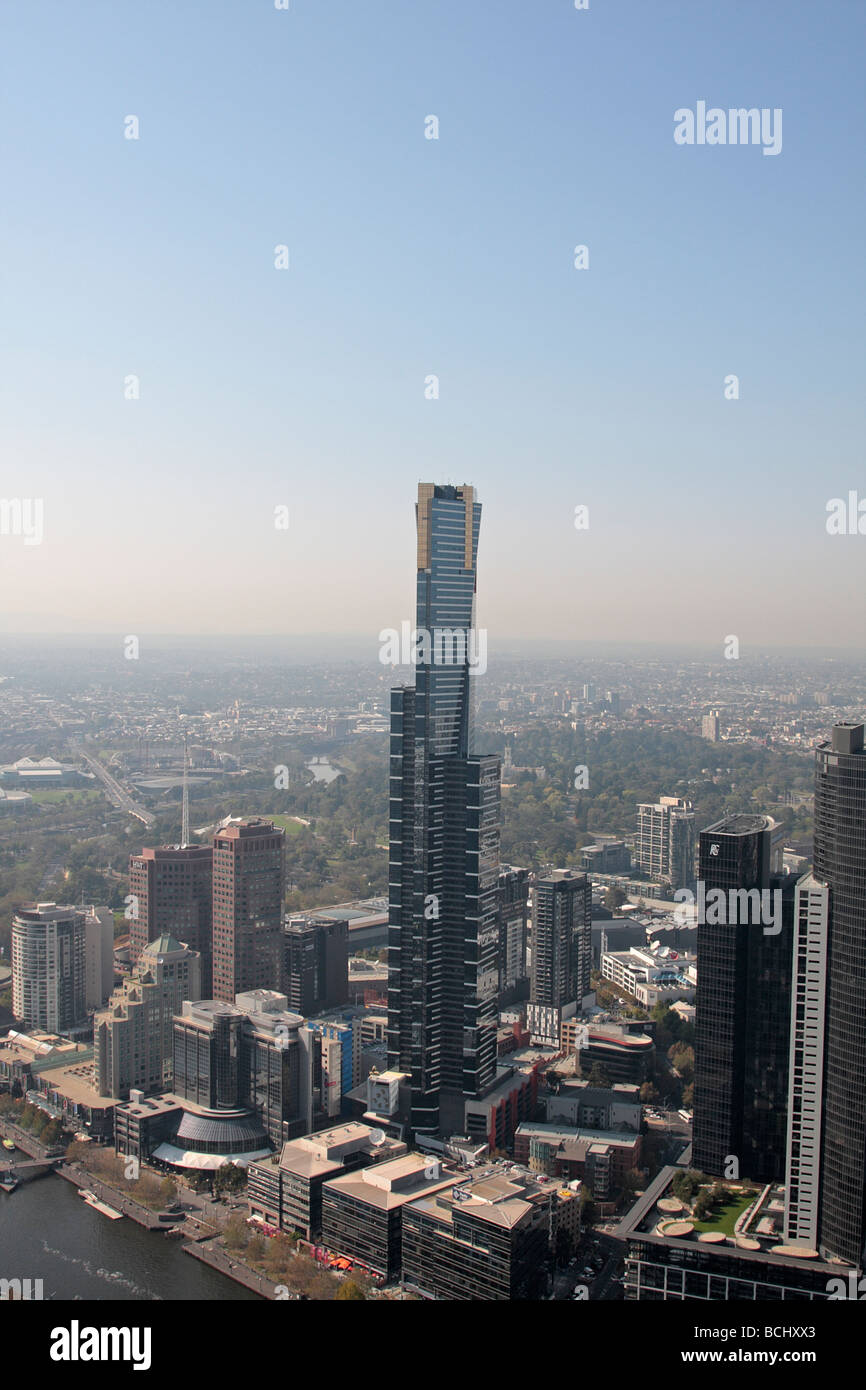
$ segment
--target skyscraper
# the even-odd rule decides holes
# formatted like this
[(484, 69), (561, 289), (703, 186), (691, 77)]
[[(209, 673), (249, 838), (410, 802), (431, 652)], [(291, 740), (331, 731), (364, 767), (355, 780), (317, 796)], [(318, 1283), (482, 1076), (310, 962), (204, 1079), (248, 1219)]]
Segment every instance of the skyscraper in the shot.
[(130, 855), (130, 953), (134, 964), (147, 944), (165, 934), (183, 942), (201, 956), (201, 992), (206, 997), (210, 994), (212, 983), (212, 875), (213, 853), (211, 846), (196, 845), (145, 847), (139, 855)]
[(258, 989), (276, 990), (282, 978), (282, 906), (285, 884), (285, 832), (267, 820), (256, 818), (230, 824), (218, 830), (213, 840), (213, 994), (216, 999), (232, 1004), (237, 993)]
[(86, 965), (85, 960), (86, 910), (45, 902), (21, 909), (13, 918), (11, 943), (12, 961), (13, 1013), (28, 1026), (53, 1033), (63, 1033), (83, 1023), (86, 1015)]
[[(821, 1252), (862, 1266), (866, 1241), (866, 1025), (866, 755), (863, 724), (836, 724), (830, 741), (817, 749), (816, 762), (813, 874), (816, 884), (826, 886), (828, 897), (826, 961), (826, 1008), (823, 1044), (823, 1082), (818, 1215), (818, 1239)], [(795, 1053), (794, 1067), (805, 1066), (806, 1058)]]
[(586, 876), (562, 868), (537, 879), (533, 890), (534, 902), (531, 948), (531, 986), (527, 1019), (532, 1040), (541, 1044), (559, 1047), (562, 1018), (574, 1014), (590, 988), (591, 960), (591, 884)]
[(107, 1008), (94, 1016), (95, 1087), (100, 1095), (127, 1099), (132, 1088), (147, 1092), (169, 1090), (172, 1085), (173, 1019), (181, 1010), (184, 1001), (200, 998), (200, 956), (170, 936), (164, 935), (145, 946), (134, 967), (133, 973), (112, 995)]
[(494, 1081), (496, 1060), (500, 767), (498, 758), (473, 753), (470, 708), (477, 550), (481, 511), (472, 487), (420, 484), (417, 505), (417, 653), (415, 686), (393, 689), (391, 704), (388, 1038), (388, 1068), (411, 1074), (412, 1127), (421, 1134), (463, 1130), (466, 1099), (479, 1099)]
[(529, 870), (503, 865), (499, 875), (499, 994), (500, 1006), (521, 997), (526, 998), (527, 967)]
[[(693, 1146), (695, 1167), (713, 1175), (746, 1177), (758, 1180), (779, 1180), (783, 1174), (787, 1107), (794, 885), (773, 876), (776, 822), (762, 815), (729, 815), (700, 834), (698, 886), (707, 903), (698, 916)], [(736, 1160), (738, 1171), (726, 1171), (732, 1158)], [(721, 894), (721, 906), (712, 899), (715, 893)], [(777, 907), (776, 920), (768, 920)]]
[(348, 1002), (348, 924), (347, 920), (297, 916), (283, 923), (282, 956), (283, 973), (282, 988), (288, 999), (290, 1009), (305, 1016), (342, 1006)]
[(786, 1200), (785, 1239), (790, 1243), (815, 1249), (819, 1246), (818, 1227), (825, 1029), (826, 1021), (826, 971), (829, 918), (829, 888), (808, 872), (797, 881), (794, 920), (793, 970), (786, 1155)]

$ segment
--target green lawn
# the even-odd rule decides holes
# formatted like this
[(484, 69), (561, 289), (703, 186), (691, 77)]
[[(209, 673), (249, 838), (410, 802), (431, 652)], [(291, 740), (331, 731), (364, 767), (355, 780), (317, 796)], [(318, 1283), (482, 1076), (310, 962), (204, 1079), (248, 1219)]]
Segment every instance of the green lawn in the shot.
[(283, 828), (288, 836), (298, 836), (305, 830), (309, 828), (302, 825), (288, 815), (268, 813), (267, 818), (272, 821), (275, 826)]
[(721, 1231), (728, 1235), (733, 1235), (735, 1223), (748, 1206), (755, 1200), (756, 1192), (750, 1191), (743, 1194), (732, 1193), (729, 1200), (723, 1204), (716, 1205), (712, 1219), (707, 1221), (695, 1222), (695, 1228), (698, 1232), (713, 1231)]
[(83, 804), (102, 798), (104, 794), (101, 790), (86, 788), (68, 788), (62, 789), (35, 791), (31, 793), (32, 801), (36, 804), (60, 804), (64, 803)]

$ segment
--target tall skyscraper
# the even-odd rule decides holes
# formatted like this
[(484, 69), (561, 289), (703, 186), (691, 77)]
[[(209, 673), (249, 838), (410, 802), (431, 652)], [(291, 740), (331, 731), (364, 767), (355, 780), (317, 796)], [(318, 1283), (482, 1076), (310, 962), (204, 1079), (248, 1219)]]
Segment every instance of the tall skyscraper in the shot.
[[(821, 1252), (863, 1266), (866, 1241), (866, 754), (863, 723), (835, 725), (831, 741), (817, 749), (816, 760), (813, 880), (827, 889), (826, 1006), (823, 1044), (822, 1117), (818, 1213), (818, 1242)], [(824, 898), (809, 890), (816, 916), (824, 910)], [(806, 1052), (794, 1055), (794, 1068), (802, 1066), (805, 1083)]]
[(130, 856), (130, 954), (134, 963), (148, 943), (167, 933), (201, 955), (201, 991), (206, 998), (210, 993), (212, 984), (212, 875), (213, 851), (210, 846), (188, 845), (145, 848), (140, 854)]
[(814, 1249), (818, 1247), (825, 1025), (826, 1021), (827, 952), (830, 895), (828, 886), (807, 872), (796, 883), (794, 926), (793, 970), (786, 1155), (786, 1203), (785, 1242)]
[(530, 1000), (527, 1017), (531, 1038), (540, 1044), (559, 1047), (562, 1019), (574, 1014), (590, 988), (591, 960), (591, 883), (585, 875), (562, 869), (537, 879), (533, 891), (533, 919), (531, 945), (531, 973)]
[(132, 1088), (146, 1092), (170, 1090), (172, 1085), (173, 1019), (181, 1011), (184, 1001), (200, 998), (200, 955), (170, 936), (165, 935), (146, 945), (134, 967), (133, 975), (112, 994), (108, 1007), (94, 1016), (95, 1087), (100, 1095), (127, 1099)]
[(495, 1080), (499, 934), (497, 890), (499, 859), (500, 767), (498, 758), (473, 753), (470, 709), (477, 551), (481, 512), (472, 487), (420, 484), (417, 505), (417, 659), (415, 687), (394, 688), (391, 701), (388, 1046), (389, 1069), (411, 1074), (412, 1128), (425, 1135), (463, 1130), (466, 1100), (481, 1097)]
[(13, 1013), (29, 1027), (53, 1033), (63, 1033), (84, 1023), (86, 1014), (86, 910), (45, 902), (22, 909), (13, 917), (11, 941), (12, 959)]
[[(775, 821), (762, 815), (729, 815), (700, 834), (698, 888), (708, 904), (698, 918), (693, 1148), (695, 1166), (712, 1175), (733, 1176), (728, 1163), (735, 1158), (739, 1177), (775, 1181), (783, 1176), (787, 1106), (794, 893), (794, 884), (776, 877)], [(777, 907), (777, 920), (768, 920)], [(721, 907), (713, 895), (721, 893)]]
[(653, 878), (666, 878), (674, 889), (693, 885), (695, 877), (695, 817), (690, 801), (664, 795), (657, 803), (640, 803), (637, 809), (637, 831), (635, 843), (635, 862), (642, 872)]
[(232, 1004), (237, 993), (258, 989), (276, 990), (282, 978), (282, 906), (285, 887), (285, 832), (265, 819), (255, 818), (227, 825), (216, 832), (213, 843), (213, 994), (216, 999)]

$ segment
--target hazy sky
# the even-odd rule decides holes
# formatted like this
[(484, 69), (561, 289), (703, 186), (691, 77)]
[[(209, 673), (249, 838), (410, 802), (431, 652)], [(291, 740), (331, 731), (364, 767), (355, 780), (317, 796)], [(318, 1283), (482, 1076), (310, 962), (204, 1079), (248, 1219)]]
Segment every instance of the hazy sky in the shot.
[[(43, 543), (0, 533), (0, 631), (371, 633), (414, 616), (414, 499), (419, 480), (475, 483), (484, 508), (479, 555), (479, 618), (496, 636), (715, 642), (737, 633), (743, 649), (790, 643), (864, 646), (866, 535), (828, 536), (826, 502), (858, 488), (864, 498), (863, 65), (866, 13), (862, 0), (591, 0), (588, 12), (564, 0), (296, 0), (285, 13), (266, 0), (7, 1), (3, 18), (3, 319), (0, 499), (43, 499)], [(707, 107), (782, 108), (782, 148), (675, 144), (674, 111)], [(589, 530), (574, 529), (576, 505), (589, 506)], [(128, 376), (140, 378), (140, 400), (123, 399)], [(424, 399), (427, 375), (439, 376), (439, 400)], [(739, 400), (724, 399), (727, 375), (739, 376)], [(576, 245), (589, 247), (589, 269), (574, 269)], [(276, 506), (289, 507), (289, 530), (274, 528)], [(289, 269), (275, 269), (276, 246), (288, 246)], [(124, 138), (126, 117), (138, 117), (139, 139)], [(439, 140), (424, 138), (429, 115), (439, 118)]]

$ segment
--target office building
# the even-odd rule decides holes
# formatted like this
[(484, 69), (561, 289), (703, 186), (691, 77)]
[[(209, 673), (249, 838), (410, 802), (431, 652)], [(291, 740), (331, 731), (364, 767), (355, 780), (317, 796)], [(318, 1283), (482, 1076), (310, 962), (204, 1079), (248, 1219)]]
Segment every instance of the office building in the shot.
[(29, 1028), (36, 1028), (51, 1033), (67, 1033), (82, 1026), (86, 1016), (86, 913), (84, 909), (58, 906), (54, 903), (43, 902), (21, 910), (13, 917), (11, 940), (13, 1014)]
[(438, 1160), (416, 1153), (409, 1153), (392, 1160), (326, 1180), (322, 1188), (322, 1244), (330, 1250), (356, 1261), (373, 1274), (389, 1283), (400, 1275), (402, 1257), (402, 1215), (407, 1204), (424, 1195), (444, 1193), (455, 1181), (457, 1176), (443, 1171)]
[(284, 1231), (295, 1231), (306, 1240), (316, 1242), (320, 1239), (322, 1223), (322, 1189), (325, 1182), (343, 1173), (403, 1156), (407, 1145), (364, 1123), (351, 1122), (298, 1138), (283, 1145), (280, 1153), (249, 1167), (247, 1195), (251, 1214)]
[(735, 1176), (732, 1159), (740, 1176), (766, 1182), (783, 1177), (785, 1160), (794, 904), (794, 882), (773, 876), (777, 826), (768, 816), (730, 815), (700, 833), (698, 890), (707, 906), (698, 914), (694, 1105), (694, 1165), (702, 1171), (719, 1176)]
[(285, 887), (285, 832), (267, 820), (256, 818), (232, 823), (217, 830), (213, 843), (213, 996), (230, 1004), (238, 993), (256, 989), (277, 990), (282, 979), (283, 965), (282, 905)]
[(571, 1077), (556, 1078), (557, 1089), (545, 1098), (545, 1116), (548, 1123), (569, 1125), (598, 1130), (639, 1132), (641, 1126), (642, 1110), (638, 1086), (619, 1083), (607, 1088), (593, 1087), (587, 1080)]
[(622, 840), (609, 839), (582, 848), (581, 852), (580, 872), (592, 874), (609, 874), (628, 873), (632, 866), (631, 851)]
[(474, 607), (477, 550), (481, 511), (472, 488), (421, 484), (417, 504), (417, 633), (419, 637), (415, 686), (393, 689), (391, 701), (389, 925), (388, 944), (388, 1066), (412, 1075), (412, 1126), (420, 1134), (463, 1132), (465, 1100), (483, 1095), (495, 1077), (499, 959), (498, 907), (500, 760), (471, 751), (471, 665), (475, 651)]
[(130, 856), (129, 867), (130, 900), (127, 905), (130, 941), (130, 957), (134, 964), (146, 944), (166, 934), (182, 942), (201, 957), (201, 989), (204, 997), (210, 997), (212, 985), (212, 874), (213, 852), (210, 846), (173, 846), (145, 848), (139, 854)]
[(562, 1024), (560, 1039), (561, 1050), (566, 1053), (576, 1052), (583, 1075), (588, 1078), (597, 1065), (612, 1084), (623, 1083), (637, 1085), (652, 1077), (655, 1067), (655, 1044), (652, 1037), (643, 1032), (641, 1023), (583, 1023), (576, 1019), (565, 1019)]
[(120, 1099), (127, 1099), (134, 1088), (144, 1093), (171, 1090), (173, 1078), (173, 1022), (186, 1000), (199, 998), (201, 964), (199, 955), (167, 934), (144, 946), (130, 977), (114, 992), (106, 1009), (96, 1014), (94, 1020), (95, 1087), (100, 1094)]
[(830, 896), (829, 886), (808, 873), (797, 881), (795, 893), (792, 1001), (786, 1151), (786, 1238), (790, 1243), (817, 1250), (819, 1243), (819, 1211), (826, 1002)]
[[(819, 1259), (818, 1252), (786, 1243), (781, 1230), (783, 1203), (781, 1190), (771, 1184), (755, 1186), (752, 1207), (743, 1211), (737, 1234), (728, 1234), (720, 1226), (700, 1231), (688, 1207), (673, 1194), (672, 1183), (680, 1169), (666, 1166), (639, 1197), (613, 1234), (626, 1248), (625, 1293), (626, 1301), (754, 1301), (761, 1302), (818, 1301), (830, 1298), (834, 1285), (847, 1284), (846, 1267)], [(742, 1188), (738, 1183), (731, 1197), (742, 1198)]]
[(181, 1014), (174, 1021), (174, 1095), (196, 1107), (209, 1111), (249, 1109), (256, 1116), (274, 1147), (311, 1130), (321, 1117), (321, 1052), (319, 1039), (306, 1025), (305, 1020), (287, 1009), (285, 996), (273, 991), (261, 990), (239, 995), (234, 1005), (214, 1000), (183, 1003)]
[(298, 916), (290, 918), (283, 924), (283, 989), (291, 1009), (306, 1016), (346, 1005), (349, 996), (348, 975), (348, 920)]
[(532, 935), (530, 1002), (526, 1013), (532, 1043), (558, 1047), (562, 1021), (576, 1011), (590, 990), (591, 958), (591, 885), (587, 877), (562, 868), (537, 879), (534, 887), (534, 903)]
[(695, 818), (691, 802), (681, 798), (664, 796), (656, 803), (640, 803), (637, 809), (637, 824), (634, 857), (636, 865), (649, 877), (665, 879), (674, 889), (692, 886), (695, 880)]
[(402, 1281), (404, 1286), (429, 1298), (451, 1301), (516, 1301), (543, 1297), (546, 1290), (545, 1262), (550, 1242), (556, 1193), (550, 1184), (540, 1184), (534, 1175), (512, 1164), (498, 1163), (462, 1176), (446, 1189), (416, 1197), (402, 1209)]

